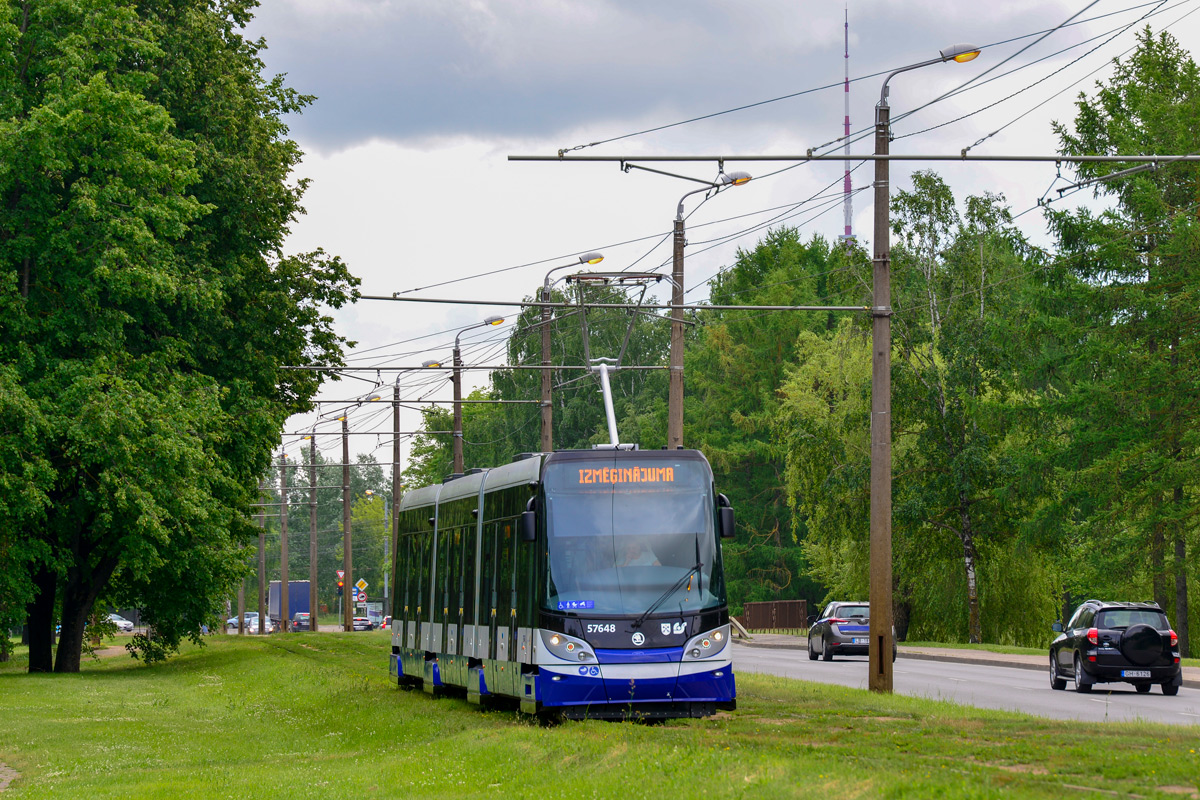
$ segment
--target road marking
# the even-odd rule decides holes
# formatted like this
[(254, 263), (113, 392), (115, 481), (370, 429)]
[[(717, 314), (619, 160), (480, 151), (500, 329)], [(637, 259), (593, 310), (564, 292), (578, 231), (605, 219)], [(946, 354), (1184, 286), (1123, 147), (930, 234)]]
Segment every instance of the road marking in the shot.
[(1200, 714), (1194, 714), (1186, 712), (1177, 712), (1182, 715), (1192, 717), (1200, 717)]

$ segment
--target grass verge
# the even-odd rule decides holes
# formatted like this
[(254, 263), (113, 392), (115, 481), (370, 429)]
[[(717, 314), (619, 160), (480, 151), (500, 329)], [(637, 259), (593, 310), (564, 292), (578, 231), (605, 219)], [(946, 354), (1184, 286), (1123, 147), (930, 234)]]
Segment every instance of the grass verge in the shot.
[(86, 663), (79, 675), (28, 675), (11, 665), (0, 665), (0, 759), (19, 774), (2, 799), (47, 798), (330, 797), (510, 798), (817, 797), (953, 798), (1086, 796), (1102, 793), (1179, 798), (1195, 792), (1200, 760), (1196, 729), (1143, 724), (1082, 724), (967, 708), (946, 703), (748, 674), (739, 677), (739, 710), (710, 719), (647, 725), (588, 722), (542, 727), (511, 712), (483, 711), (460, 700), (397, 690), (387, 673), (388, 634), (378, 631), (244, 638), (221, 636), (153, 668), (121, 657)]

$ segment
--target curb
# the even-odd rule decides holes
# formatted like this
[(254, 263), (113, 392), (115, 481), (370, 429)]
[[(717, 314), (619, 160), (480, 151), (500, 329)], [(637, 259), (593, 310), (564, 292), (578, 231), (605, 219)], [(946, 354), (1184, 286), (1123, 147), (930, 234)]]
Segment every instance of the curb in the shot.
[[(968, 656), (948, 653), (944, 655), (924, 652), (907, 651), (900, 647), (897, 654), (898, 658), (968, 664), (974, 665), (1007, 667), (1044, 672), (1047, 668), (1044, 664), (995, 658)], [(807, 644), (771, 642), (759, 642), (734, 638), (733, 643), (748, 647), (769, 649), (802, 650), (807, 649)], [(1189, 688), (1200, 688), (1200, 678), (1188, 677), (1186, 671), (1189, 667), (1185, 669), (1182, 685)]]

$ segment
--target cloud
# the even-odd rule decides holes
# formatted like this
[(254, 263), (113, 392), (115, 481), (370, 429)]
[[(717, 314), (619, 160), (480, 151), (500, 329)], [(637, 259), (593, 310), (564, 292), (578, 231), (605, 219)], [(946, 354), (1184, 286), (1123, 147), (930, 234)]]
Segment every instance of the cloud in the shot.
[[(628, 123), (653, 117), (659, 121), (696, 115), (841, 80), (843, 32), (841, 8), (812, 9), (777, 0), (738, 4), (708, 0), (687, 3), (606, 2), (438, 0), (275, 0), (261, 8), (250, 34), (266, 36), (269, 48), (264, 55), (269, 70), (288, 73), (291, 86), (319, 97), (317, 105), (293, 124), (296, 135), (321, 147), (336, 149), (376, 138), (427, 144), (451, 136), (536, 136), (585, 127), (593, 134), (625, 132)], [(1035, 19), (1028, 3), (975, 5), (928, 1), (914, 3), (862, 2), (850, 8), (854, 73), (865, 74), (930, 56), (947, 44), (965, 40), (994, 41), (1066, 18), (1067, 4), (1039, 3)], [(811, 100), (832, 108), (841, 103), (838, 91)], [(785, 111), (772, 116), (774, 124), (786, 124)]]

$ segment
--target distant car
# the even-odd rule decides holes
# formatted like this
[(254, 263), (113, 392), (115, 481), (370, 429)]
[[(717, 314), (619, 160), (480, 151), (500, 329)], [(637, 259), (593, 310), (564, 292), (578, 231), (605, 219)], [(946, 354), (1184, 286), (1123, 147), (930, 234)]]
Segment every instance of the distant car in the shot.
[[(809, 660), (817, 660), (819, 655), (824, 661), (832, 661), (835, 655), (869, 655), (869, 604), (865, 602), (831, 602), (810, 625), (807, 644)], [(892, 661), (896, 658), (895, 638), (893, 634)]]
[(390, 616), (385, 616), (383, 622), (381, 626), (382, 629), (389, 629), (391, 626), (392, 617)]
[(366, 617), (353, 617), (352, 628), (355, 631), (363, 630), (368, 631), (374, 629), (374, 624)]
[(1138, 693), (1147, 693), (1157, 683), (1165, 695), (1176, 695), (1182, 682), (1178, 636), (1171, 628), (1166, 615), (1156, 603), (1106, 602), (1089, 599), (1077, 608), (1066, 627), (1056, 622), (1052, 628), (1060, 635), (1050, 644), (1049, 657), (1051, 689), (1060, 690), (1066, 688), (1067, 678), (1072, 678), (1076, 692), (1090, 692), (1094, 684), (1105, 682), (1131, 682)]
[(293, 617), (291, 627), (293, 631), (310, 631), (310, 614), (305, 612), (301, 613), (296, 613)]
[[(259, 629), (258, 612), (245, 612), (245, 628), (247, 633), (252, 634), (257, 634)], [(276, 632), (276, 626), (273, 620), (268, 617), (264, 617), (264, 632), (269, 634)], [(227, 620), (227, 627), (231, 629), (236, 630), (238, 626), (238, 619), (236, 615)]]
[(114, 613), (109, 615), (109, 619), (116, 625), (119, 631), (124, 632), (132, 632), (134, 628), (134, 623), (117, 614)]

